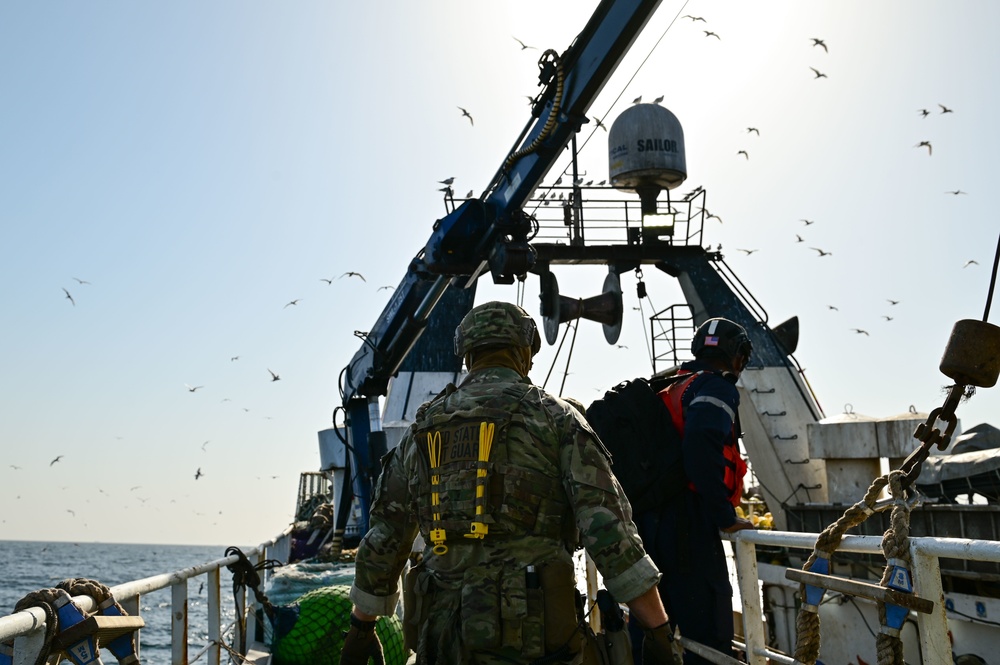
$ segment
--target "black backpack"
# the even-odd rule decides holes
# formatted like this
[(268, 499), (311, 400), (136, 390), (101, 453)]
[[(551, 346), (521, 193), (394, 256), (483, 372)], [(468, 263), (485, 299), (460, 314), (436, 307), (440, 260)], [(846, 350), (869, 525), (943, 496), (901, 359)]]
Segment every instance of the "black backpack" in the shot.
[(635, 515), (657, 508), (679, 494), (687, 484), (681, 453), (681, 437), (674, 425), (669, 411), (653, 387), (645, 378), (638, 378), (618, 384), (605, 393), (604, 397), (593, 402), (587, 410), (586, 418), (612, 456), (612, 470), (623, 488)]

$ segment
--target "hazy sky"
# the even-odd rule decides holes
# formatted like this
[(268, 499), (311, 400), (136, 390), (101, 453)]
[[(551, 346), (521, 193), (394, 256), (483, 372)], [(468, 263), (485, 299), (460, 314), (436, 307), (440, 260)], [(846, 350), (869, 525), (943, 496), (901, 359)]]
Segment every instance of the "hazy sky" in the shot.
[[(454, 175), (456, 192), (483, 191), (529, 117), (525, 96), (537, 93), (537, 51), (516, 43), (564, 51), (597, 4), (593, 1), (265, 2), (78, 3), (0, 3), (0, 271), (4, 381), (0, 382), (0, 538), (250, 545), (275, 535), (290, 521), (299, 472), (318, 469), (316, 431), (329, 426), (338, 399), (337, 376), (361, 344), (353, 331), (370, 329), (395, 285), (444, 212), (438, 181)], [(798, 314), (802, 330), (797, 356), (828, 417), (844, 410), (883, 417), (940, 406), (947, 379), (936, 369), (956, 319), (982, 319), (999, 226), (990, 198), (1000, 129), (997, 122), (1000, 4), (992, 1), (664, 1), (589, 114), (610, 122), (636, 98), (660, 97), (684, 126), (689, 178), (679, 192), (703, 185), (713, 214), (705, 235), (766, 309), (773, 324)], [(606, 345), (599, 324), (582, 323), (565, 393), (588, 402), (613, 383), (649, 371), (632, 275), (623, 275), (626, 317), (619, 348)], [(983, 390), (958, 410), (964, 426), (1000, 421), (1000, 389)], [(607, 178), (607, 135), (590, 124), (580, 166), (596, 179)], [(562, 293), (581, 298), (600, 293), (603, 271), (556, 269)], [(670, 278), (644, 273), (657, 309), (672, 303)], [(517, 298), (515, 288), (480, 284), (481, 297)], [(546, 346), (531, 376), (541, 383), (554, 357)], [(538, 280), (526, 283), (525, 307), (537, 313)]]

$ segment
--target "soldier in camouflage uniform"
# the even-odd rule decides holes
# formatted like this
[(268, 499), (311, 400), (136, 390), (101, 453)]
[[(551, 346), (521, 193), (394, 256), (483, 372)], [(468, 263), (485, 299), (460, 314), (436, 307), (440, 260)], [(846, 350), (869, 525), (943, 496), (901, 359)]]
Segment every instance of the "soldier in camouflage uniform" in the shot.
[(589, 663), (586, 623), (578, 616), (572, 552), (582, 546), (588, 550), (613, 597), (628, 604), (633, 618), (647, 628), (646, 655), (661, 654), (655, 663), (673, 663), (672, 632), (657, 592), (659, 572), (645, 552), (632, 522), (630, 506), (612, 473), (606, 451), (579, 412), (564, 401), (532, 385), (526, 375), (541, 344), (534, 322), (524, 310), (509, 303), (491, 302), (473, 308), (456, 329), (456, 353), (464, 358), (470, 373), (458, 388), (451, 384), (433, 400), (421, 406), (407, 435), (384, 459), (370, 517), (371, 527), (359, 546), (351, 596), (354, 606), (341, 660), (342, 665), (364, 663), (381, 650), (373, 629), (375, 617), (394, 613), (399, 595), (398, 583), (418, 532), (426, 544), (420, 562), (406, 573), (404, 635), (419, 664), (454, 665), (508, 663)]

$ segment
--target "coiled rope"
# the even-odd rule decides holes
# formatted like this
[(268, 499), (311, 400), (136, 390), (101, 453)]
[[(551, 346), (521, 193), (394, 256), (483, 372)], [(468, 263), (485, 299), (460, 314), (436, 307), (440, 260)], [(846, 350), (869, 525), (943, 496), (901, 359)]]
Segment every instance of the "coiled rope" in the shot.
[(551, 59), (555, 66), (556, 88), (552, 108), (545, 124), (540, 134), (534, 139), (530, 145), (509, 155), (505, 161), (503, 167), (503, 172), (509, 172), (514, 163), (524, 156), (534, 152), (551, 133), (557, 122), (563, 101), (564, 77), (563, 63), (557, 52), (552, 49), (548, 49), (541, 56), (538, 63), (540, 70), (548, 66), (547, 57)]
[(58, 631), (58, 616), (54, 607), (54, 603), (65, 591), (54, 588), (47, 588), (28, 593), (15, 604), (14, 613), (20, 612), (32, 607), (40, 607), (45, 613), (45, 636), (42, 648), (35, 661), (35, 665), (44, 665), (48, 658), (53, 640)]
[(262, 607), (269, 620), (274, 621), (276, 616), (277, 609), (270, 601), (262, 589), (259, 571), (271, 569), (283, 565), (280, 561), (271, 559), (266, 560), (254, 565), (238, 547), (232, 546), (225, 551), (226, 557), (237, 555), (238, 560), (226, 567), (233, 575), (233, 594), (236, 611), (236, 617), (240, 627), (240, 634), (239, 654), (246, 656), (246, 616), (241, 591), (246, 588), (250, 588), (253, 592), (255, 599)]
[[(893, 471), (888, 475), (890, 495), (894, 500), (890, 520), (890, 527), (883, 536), (882, 549), (887, 563), (880, 582), (881, 586), (887, 586), (897, 565), (901, 566), (908, 570), (912, 568), (909, 550), (910, 506), (905, 500), (905, 490), (902, 484), (904, 474), (900, 471)], [(878, 665), (904, 665), (903, 648), (898, 629), (891, 628), (887, 625), (886, 604), (880, 600), (877, 604), (881, 629), (876, 641)]]

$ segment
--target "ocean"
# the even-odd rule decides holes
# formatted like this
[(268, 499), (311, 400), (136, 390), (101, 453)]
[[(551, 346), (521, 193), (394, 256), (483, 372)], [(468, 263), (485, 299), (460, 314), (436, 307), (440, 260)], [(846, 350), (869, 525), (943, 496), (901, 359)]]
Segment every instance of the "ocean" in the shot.
[[(0, 610), (4, 615), (12, 613), (17, 602), (30, 592), (52, 587), (66, 578), (86, 578), (96, 580), (110, 587), (125, 582), (170, 572), (224, 558), (226, 546), (194, 546), (6, 541), (0, 540)], [(142, 597), (141, 613), (146, 625), (141, 631), (141, 662), (145, 665), (169, 665), (171, 661), (171, 596), (169, 587)], [(203, 589), (199, 592), (200, 584), (205, 578), (201, 576), (188, 582), (189, 654), (192, 658), (207, 643), (207, 599)], [(221, 577), (224, 628), (232, 623), (235, 611), (231, 598), (232, 577), (224, 568)], [(111, 654), (103, 650), (103, 662), (116, 662)]]

